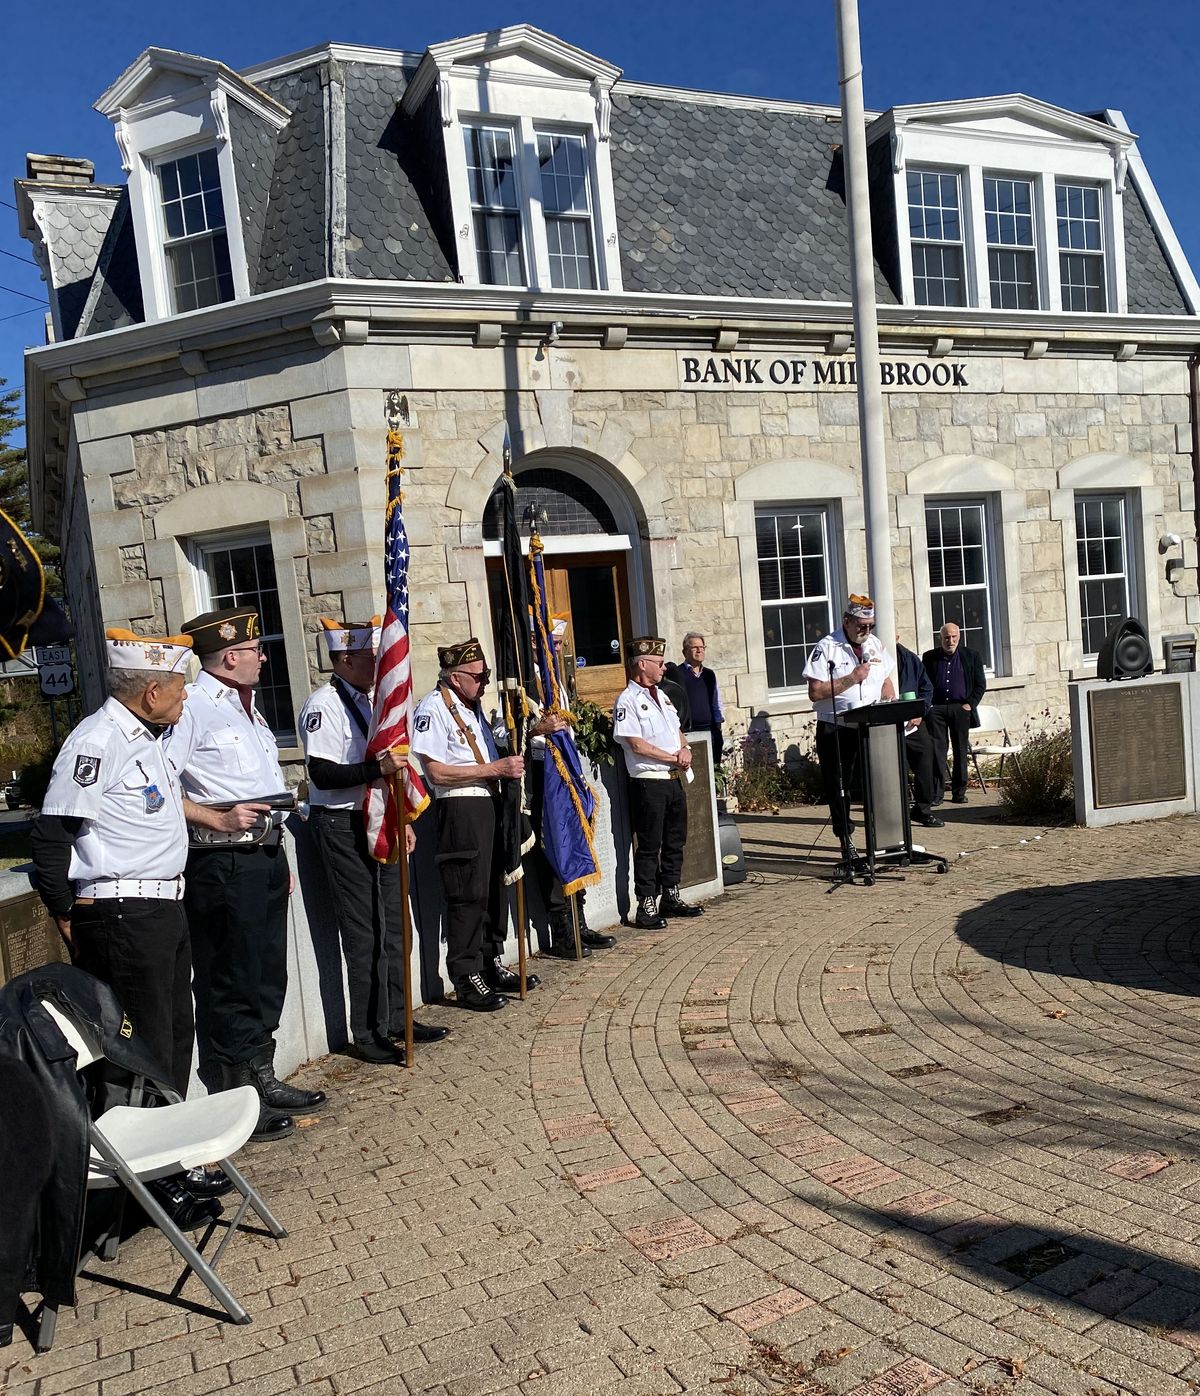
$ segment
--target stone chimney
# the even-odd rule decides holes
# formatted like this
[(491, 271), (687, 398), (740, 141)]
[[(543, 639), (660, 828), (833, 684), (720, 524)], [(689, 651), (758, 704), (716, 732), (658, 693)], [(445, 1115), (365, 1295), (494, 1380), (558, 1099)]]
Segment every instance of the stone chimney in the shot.
[(94, 182), (94, 164), (90, 160), (51, 154), (26, 153), (26, 179), (30, 182), (60, 185), (91, 186)]

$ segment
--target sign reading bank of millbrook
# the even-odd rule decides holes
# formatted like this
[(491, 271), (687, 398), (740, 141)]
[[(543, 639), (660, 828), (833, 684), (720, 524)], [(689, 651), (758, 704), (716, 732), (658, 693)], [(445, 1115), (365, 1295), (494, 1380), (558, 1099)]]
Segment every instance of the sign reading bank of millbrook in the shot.
[[(857, 361), (851, 357), (805, 357), (744, 354), (724, 355), (699, 355), (680, 352), (678, 358), (680, 388), (731, 391), (768, 391), (773, 389), (797, 391), (852, 389), (857, 385)], [(923, 358), (911, 359), (884, 359), (879, 366), (881, 388), (902, 391), (967, 389), (969, 385), (965, 362)]]

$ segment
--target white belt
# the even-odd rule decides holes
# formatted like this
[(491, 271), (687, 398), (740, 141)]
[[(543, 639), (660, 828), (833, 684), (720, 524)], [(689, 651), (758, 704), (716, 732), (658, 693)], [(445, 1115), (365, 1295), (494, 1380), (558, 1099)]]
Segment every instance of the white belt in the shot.
[(182, 900), (184, 895), (184, 877), (181, 873), (172, 879), (106, 879), (82, 884), (77, 887), (75, 893), (76, 900), (89, 898), (94, 899), (126, 898), (131, 899), (159, 899), (175, 901)]
[(634, 775), (630, 779), (639, 780), (668, 780), (676, 778), (675, 772), (671, 770), (658, 770)]
[(493, 792), (483, 785), (470, 785), (438, 790), (437, 799), (484, 797), (491, 798)]

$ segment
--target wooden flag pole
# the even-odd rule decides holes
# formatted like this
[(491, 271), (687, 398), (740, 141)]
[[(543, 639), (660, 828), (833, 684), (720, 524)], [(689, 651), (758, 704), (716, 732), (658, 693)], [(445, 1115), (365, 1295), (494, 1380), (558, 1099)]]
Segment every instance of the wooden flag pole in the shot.
[(389, 777), (397, 814), (397, 830), (402, 918), (402, 944), (404, 1000), (404, 1044), (406, 1069), (414, 1065), (414, 1024), (411, 957), (412, 945), (412, 932), (409, 896), (409, 861), (406, 836), (408, 822), (403, 770)]

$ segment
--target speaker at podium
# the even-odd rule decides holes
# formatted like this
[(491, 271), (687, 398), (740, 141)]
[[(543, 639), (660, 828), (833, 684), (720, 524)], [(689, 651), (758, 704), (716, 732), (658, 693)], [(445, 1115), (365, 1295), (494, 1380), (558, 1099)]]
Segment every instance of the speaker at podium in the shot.
[(1151, 648), (1147, 632), (1143, 624), (1134, 617), (1126, 617), (1119, 621), (1107, 634), (1097, 657), (1097, 678), (1108, 681), (1142, 677), (1154, 673)]

